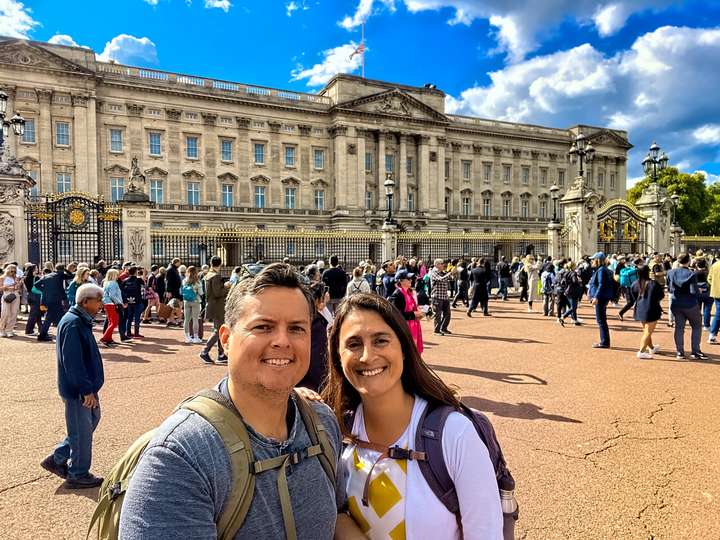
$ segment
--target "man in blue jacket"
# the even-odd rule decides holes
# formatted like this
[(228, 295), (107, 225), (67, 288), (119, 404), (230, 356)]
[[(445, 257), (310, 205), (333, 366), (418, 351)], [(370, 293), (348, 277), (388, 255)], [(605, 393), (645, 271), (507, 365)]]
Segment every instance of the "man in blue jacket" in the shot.
[(41, 464), (43, 468), (66, 480), (65, 486), (69, 488), (91, 488), (101, 485), (103, 479), (90, 473), (93, 433), (100, 420), (100, 410), (98, 393), (104, 382), (104, 374), (101, 356), (92, 329), (94, 317), (102, 306), (103, 289), (94, 284), (84, 284), (76, 291), (76, 303), (63, 317), (59, 324), (56, 343), (59, 393), (64, 403), (67, 436)]
[(672, 298), (671, 310), (675, 318), (675, 326), (674, 337), (677, 359), (685, 359), (684, 340), (684, 332), (687, 321), (691, 327), (691, 360), (705, 360), (709, 357), (700, 351), (700, 347), (702, 328), (702, 315), (700, 309), (700, 293), (697, 281), (697, 275), (689, 268), (690, 256), (687, 252), (678, 257), (678, 267), (670, 270), (667, 274), (667, 280), (668, 290)]
[(47, 309), (37, 340), (40, 341), (53, 341), (48, 332), (52, 324), (56, 324), (62, 318), (68, 302), (66, 291), (66, 281), (73, 278), (72, 274), (67, 272), (63, 264), (57, 264), (54, 271), (40, 279), (34, 286), (41, 291), (41, 302)]
[(592, 266), (595, 270), (589, 283), (588, 295), (595, 310), (595, 317), (599, 329), (600, 339), (598, 343), (593, 343), (592, 348), (610, 348), (610, 335), (607, 320), (607, 306), (614, 293), (614, 277), (613, 273), (606, 265), (606, 255), (602, 252), (597, 252), (591, 258)]

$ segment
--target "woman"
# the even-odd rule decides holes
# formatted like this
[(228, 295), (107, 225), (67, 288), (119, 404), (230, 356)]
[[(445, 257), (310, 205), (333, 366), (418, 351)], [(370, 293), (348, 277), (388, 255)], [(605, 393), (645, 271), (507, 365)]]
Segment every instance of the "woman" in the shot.
[(339, 307), (329, 337), (330, 375), (324, 398), (341, 420), (341, 430), (351, 441), (342, 454), (340, 466), (344, 468), (349, 512), (370, 538), (393, 538), (400, 530), (403, 538), (455, 539), (463, 535), (467, 538), (502, 538), (502, 514), (495, 475), (487, 450), (468, 418), (459, 412), (451, 412), (442, 432), (442, 445), (445, 450), (446, 464), (460, 503), (460, 517), (449, 512), (427, 483), (416, 460), (386, 458), (389, 447), (414, 449), (417, 428), (426, 408), (444, 405), (460, 410), (460, 404), (456, 396), (427, 366), (414, 346), (409, 328), (400, 314), (391, 304), (376, 295), (358, 294), (346, 299)]
[(353, 268), (353, 279), (347, 284), (345, 296), (348, 297), (354, 294), (361, 293), (370, 293), (371, 291), (370, 286), (366, 279), (363, 278), (363, 270), (359, 267)]
[(17, 267), (12, 264), (8, 264), (5, 268), (3, 273), (0, 277), (0, 290), (2, 293), (2, 310), (0, 314), (0, 337), (15, 337), (14, 328), (17, 322), (17, 317), (21, 299), (21, 289), (23, 284), (22, 280), (17, 278)]
[(202, 290), (197, 268), (193, 266), (186, 268), (185, 277), (182, 281), (181, 292), (183, 299), (185, 343), (191, 343), (198, 344), (203, 342), (198, 335), (198, 329), (201, 306), (201, 298)]
[(695, 260), (695, 273), (697, 277), (697, 282), (699, 294), (699, 298), (703, 320), (703, 329), (707, 332), (709, 332), (710, 327), (712, 307), (714, 302), (709, 292), (710, 289), (708, 281), (708, 270), (706, 258), (702, 257)]
[(635, 308), (634, 319), (642, 323), (643, 331), (637, 356), (640, 359), (652, 359), (654, 354), (660, 350), (660, 346), (653, 346), (652, 335), (657, 323), (662, 314), (661, 302), (664, 296), (663, 288), (655, 281), (650, 279), (650, 268), (646, 265), (642, 265), (637, 268), (638, 278), (631, 287), (632, 294), (635, 299)]
[(67, 293), (68, 303), (71, 308), (75, 304), (75, 295), (78, 287), (84, 284), (89, 282), (90, 273), (90, 269), (87, 267), (80, 267), (76, 272), (75, 276), (68, 287), (66, 293)]
[[(166, 268), (161, 266), (158, 270), (155, 283), (155, 290), (158, 295), (160, 303), (165, 303), (164, 299), (166, 291), (166, 279), (165, 281)], [(161, 317), (158, 310), (158, 321), (161, 323), (168, 323), (167, 319)]]
[(422, 355), (423, 349), (423, 344), (422, 329), (420, 324), (423, 314), (419, 309), (412, 291), (412, 279), (415, 275), (404, 270), (396, 273), (395, 278), (398, 286), (388, 300), (397, 308), (399, 312), (406, 321), (412, 337), (415, 343), (418, 353)]
[(567, 300), (568, 307), (559, 320), (560, 324), (564, 326), (564, 321), (569, 315), (576, 326), (580, 326), (582, 322), (577, 315), (577, 308), (585, 289), (583, 285), (581, 277), (577, 270), (575, 261), (570, 261), (567, 265), (567, 272), (564, 279), (564, 294)]
[(147, 279), (145, 290), (147, 306), (143, 315), (143, 324), (151, 324), (151, 317), (152, 309), (154, 306), (157, 314), (160, 303), (160, 296), (157, 291), (158, 275), (158, 265), (151, 265), (151, 272)]
[(368, 264), (364, 265), (363, 277), (368, 283), (369, 287), (372, 292), (376, 292), (375, 279), (376, 281), (375, 268), (373, 265)]
[(536, 261), (533, 255), (528, 255), (525, 260), (523, 268), (527, 275), (527, 284), (528, 290), (527, 294), (528, 312), (533, 312), (533, 301), (540, 301), (540, 293), (538, 288), (538, 284), (540, 280), (539, 273), (540, 266)]
[(25, 329), (25, 335), (31, 336), (35, 335), (35, 325), (40, 332), (42, 321), (42, 313), (40, 308), (41, 304), (41, 292), (34, 287), (39, 279), (37, 275), (37, 266), (32, 264), (27, 267), (24, 279), (26, 288), (28, 292), (29, 313)]
[[(106, 329), (99, 342), (110, 348), (118, 343), (112, 340), (113, 331), (119, 326), (120, 318), (118, 308), (124, 308), (121, 290), (117, 280), (119, 274), (118, 270), (113, 268), (106, 273), (104, 285), (103, 306), (107, 316), (108, 324)], [(121, 339), (125, 336), (121, 331)]]
[(316, 392), (320, 392), (324, 386), (326, 381), (328, 371), (327, 350), (327, 336), (328, 320), (322, 313), (325, 309), (329, 296), (328, 287), (320, 282), (315, 282), (309, 286), (314, 302), (314, 314), (311, 327), (311, 347), (310, 366), (308, 371), (298, 386), (309, 388)]

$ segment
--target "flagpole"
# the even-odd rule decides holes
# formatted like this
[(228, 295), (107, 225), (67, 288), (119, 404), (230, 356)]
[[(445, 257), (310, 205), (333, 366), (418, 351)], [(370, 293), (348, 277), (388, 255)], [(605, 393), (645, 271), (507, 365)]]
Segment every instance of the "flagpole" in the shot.
[(365, 56), (364, 35), (364, 21), (362, 24), (361, 36), (362, 56), (362, 77), (364, 80), (365, 76)]

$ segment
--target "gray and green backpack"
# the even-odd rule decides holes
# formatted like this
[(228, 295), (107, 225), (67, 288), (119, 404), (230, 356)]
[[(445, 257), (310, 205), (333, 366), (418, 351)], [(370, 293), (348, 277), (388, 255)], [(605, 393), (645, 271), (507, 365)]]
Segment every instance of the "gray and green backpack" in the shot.
[[(232, 540), (243, 523), (251, 505), (255, 486), (255, 475), (268, 470), (279, 469), (277, 482), (287, 540), (296, 540), (296, 533), (286, 475), (287, 466), (296, 464), (304, 458), (316, 457), (334, 486), (336, 458), (327, 433), (311, 404), (295, 392), (295, 401), (312, 443), (308, 448), (297, 452), (259, 461), (255, 460), (247, 430), (241, 417), (230, 400), (215, 390), (204, 390), (179, 404), (176, 409), (187, 409), (200, 415), (214, 427), (224, 442), (230, 458), (233, 475), (233, 486), (223, 510), (216, 523), (218, 540)], [(96, 525), (98, 540), (118, 540), (119, 526), (124, 497), (141, 456), (157, 430), (151, 430), (140, 437), (132, 444), (106, 477), (100, 489), (97, 507), (91, 519), (86, 538), (89, 538)]]

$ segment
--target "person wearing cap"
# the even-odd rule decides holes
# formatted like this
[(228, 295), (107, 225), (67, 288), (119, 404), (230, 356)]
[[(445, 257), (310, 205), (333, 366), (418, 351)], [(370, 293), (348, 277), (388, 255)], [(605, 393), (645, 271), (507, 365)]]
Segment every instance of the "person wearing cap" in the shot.
[(419, 309), (411, 289), (412, 285), (412, 281), (416, 275), (404, 269), (397, 272), (395, 276), (396, 284), (395, 292), (387, 299), (396, 307), (407, 323), (411, 334), (419, 354), (423, 353), (423, 344), (422, 329), (419, 320), (423, 317), (423, 313)]
[(588, 295), (595, 310), (595, 317), (599, 328), (600, 340), (592, 345), (593, 348), (610, 348), (610, 335), (607, 320), (607, 307), (609, 302), (613, 296), (614, 287), (613, 283), (614, 279), (613, 272), (605, 265), (606, 257), (603, 252), (597, 252), (591, 257), (592, 265), (594, 272), (589, 283)]

